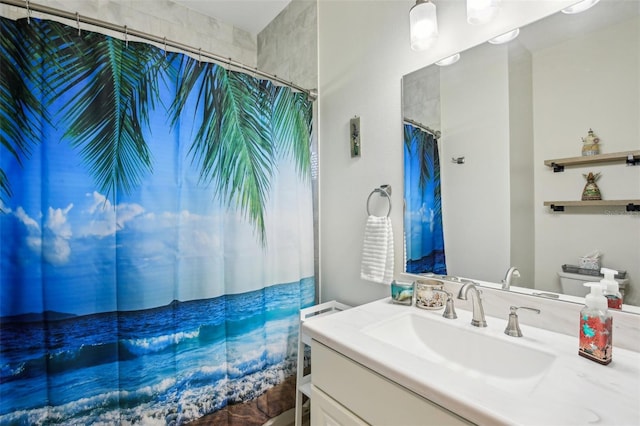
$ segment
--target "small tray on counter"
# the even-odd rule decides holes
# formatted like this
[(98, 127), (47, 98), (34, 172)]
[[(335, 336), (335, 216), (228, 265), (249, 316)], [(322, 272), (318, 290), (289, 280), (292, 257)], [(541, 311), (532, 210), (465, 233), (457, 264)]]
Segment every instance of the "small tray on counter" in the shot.
[[(562, 267), (563, 272), (578, 274), (593, 276), (597, 276), (604, 277), (604, 274), (600, 273), (599, 269), (594, 269), (580, 268), (579, 266), (573, 265), (563, 264)], [(620, 279), (626, 279), (626, 271), (619, 271), (613, 278)]]

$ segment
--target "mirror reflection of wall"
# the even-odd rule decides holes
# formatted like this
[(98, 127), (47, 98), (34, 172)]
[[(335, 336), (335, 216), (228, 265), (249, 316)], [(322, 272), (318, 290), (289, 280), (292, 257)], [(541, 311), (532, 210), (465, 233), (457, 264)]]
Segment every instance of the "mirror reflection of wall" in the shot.
[[(591, 127), (601, 139), (601, 153), (640, 150), (640, 1), (605, 2), (580, 15), (557, 14), (523, 28), (518, 39), (503, 45), (483, 44), (462, 53), (460, 61), (448, 67), (429, 66), (403, 77), (403, 116), (441, 131), (440, 146), (443, 224), (448, 273), (499, 283), (510, 266), (517, 266), (521, 275), (514, 285), (560, 293), (558, 273), (563, 264), (577, 264), (579, 257), (595, 249), (603, 251), (602, 266), (626, 271), (630, 280), (624, 302), (640, 306), (640, 212), (625, 212), (624, 207), (601, 207), (570, 209), (562, 213), (552, 213), (542, 202), (556, 199), (579, 200), (584, 183), (583, 173), (600, 172), (602, 176), (598, 183), (605, 199), (640, 199), (640, 167), (609, 164), (567, 169), (564, 173), (555, 173), (543, 164), (546, 159), (581, 156), (582, 138)], [(456, 164), (450, 159), (465, 156), (465, 164)]]

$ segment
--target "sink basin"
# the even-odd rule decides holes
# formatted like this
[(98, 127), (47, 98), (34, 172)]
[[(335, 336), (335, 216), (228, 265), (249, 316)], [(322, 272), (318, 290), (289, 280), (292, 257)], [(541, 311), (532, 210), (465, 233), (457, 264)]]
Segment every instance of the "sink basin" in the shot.
[(552, 364), (555, 358), (554, 354), (519, 343), (516, 338), (500, 335), (485, 328), (475, 328), (460, 319), (454, 321), (415, 312), (409, 312), (372, 325), (363, 330), (365, 334), (397, 348), (440, 365), (446, 368), (505, 387), (515, 387), (526, 390), (531, 390)]

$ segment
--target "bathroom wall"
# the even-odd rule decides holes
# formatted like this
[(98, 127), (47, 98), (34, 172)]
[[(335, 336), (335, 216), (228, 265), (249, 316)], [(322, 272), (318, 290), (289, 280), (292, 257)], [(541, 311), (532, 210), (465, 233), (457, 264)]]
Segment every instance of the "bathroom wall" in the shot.
[(535, 237), (534, 214), (536, 210), (533, 195), (534, 191), (533, 118), (532, 60), (530, 52), (518, 44), (509, 44), (509, 160), (510, 170), (509, 174), (510, 194), (510, 265), (518, 267), (522, 279), (514, 279), (514, 285), (532, 287), (535, 282)]
[[(487, 281), (500, 280), (509, 267), (510, 231), (509, 124), (508, 47), (488, 45), (493, 48), (474, 49), (464, 53), (464, 58), (454, 65), (441, 70), (441, 109), (442, 113), (441, 164), (443, 219), (448, 271), (455, 275), (475, 278)], [(473, 93), (474, 98), (483, 100), (482, 108), (478, 108), (476, 103), (469, 101), (469, 93)], [(458, 165), (447, 159), (465, 156), (465, 165)], [(486, 242), (487, 244), (469, 244), (469, 240)]]
[[(461, 1), (437, 2), (440, 35), (437, 44), (427, 52), (412, 52), (409, 46), (409, 11), (414, 1), (320, 1), (318, 7), (319, 42), (320, 190), (320, 246), (322, 301), (335, 299), (351, 304), (360, 304), (389, 295), (387, 286), (365, 282), (359, 278), (363, 232), (366, 219), (366, 200), (372, 190), (382, 184), (391, 184), (393, 188), (393, 209), (391, 215), (394, 230), (395, 260), (395, 273), (402, 271), (403, 258), (402, 245), (402, 178), (403, 174), (402, 153), (401, 80), (402, 76), (497, 35), (555, 12), (568, 5), (572, 1), (504, 1), (500, 15), (494, 22), (480, 26), (467, 25), (465, 17), (465, 3)], [(350, 158), (348, 122), (355, 114), (361, 118), (362, 154), (360, 158)], [(492, 241), (487, 241), (487, 254), (493, 251)]]
[[(198, 48), (255, 67), (257, 62), (257, 44), (256, 37), (245, 31), (226, 23), (204, 15), (166, 0), (102, 0), (98, 1), (76, 0), (39, 0), (32, 2), (42, 5), (71, 12), (120, 25), (126, 25), (130, 28)], [(26, 17), (26, 10), (1, 4), (0, 15), (14, 19)], [(74, 26), (76, 22), (58, 18), (46, 17)], [(101, 31), (103, 33), (122, 38), (123, 34)], [(82, 24), (82, 28), (90, 29), (90, 27)], [(135, 37), (130, 37), (129, 41), (134, 41)], [(33, 17), (40, 17), (35, 12)]]

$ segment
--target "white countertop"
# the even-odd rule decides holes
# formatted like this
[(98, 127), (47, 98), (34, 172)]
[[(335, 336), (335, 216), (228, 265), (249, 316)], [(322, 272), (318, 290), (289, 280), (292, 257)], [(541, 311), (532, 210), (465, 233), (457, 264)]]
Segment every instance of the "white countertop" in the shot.
[[(509, 424), (528, 425), (640, 425), (640, 353), (615, 347), (614, 335), (613, 361), (606, 367), (578, 355), (578, 338), (520, 324), (524, 336), (519, 338), (507, 336), (503, 332), (506, 325), (507, 311), (504, 318), (487, 317), (488, 328), (478, 328), (470, 325), (471, 312), (457, 308), (457, 320), (442, 319), (442, 310), (430, 311), (391, 303), (387, 298), (338, 313), (305, 321), (303, 325), (305, 332), (313, 338), (400, 385), (475, 423), (483, 425)], [(455, 321), (457, 325), (501, 339), (517, 339), (517, 343), (551, 352), (557, 357), (543, 375), (520, 386), (490, 384), (483, 378), (460, 373), (419, 355), (411, 353), (367, 335), (365, 331), (373, 324), (401, 315), (406, 315), (408, 311), (440, 321)], [(460, 351), (473, 350), (460, 341)], [(576, 317), (576, 335), (579, 326)]]

